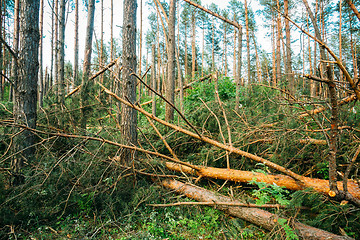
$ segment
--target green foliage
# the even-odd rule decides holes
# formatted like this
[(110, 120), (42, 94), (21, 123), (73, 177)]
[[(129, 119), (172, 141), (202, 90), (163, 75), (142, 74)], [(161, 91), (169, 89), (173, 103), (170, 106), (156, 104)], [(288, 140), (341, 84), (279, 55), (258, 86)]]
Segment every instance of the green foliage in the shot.
[(299, 238), (296, 234), (294, 230), (287, 224), (287, 220), (282, 218), (279, 218), (278, 221), (279, 224), (285, 232), (286, 236), (286, 239), (289, 240), (298, 240)]
[(249, 182), (251, 184), (257, 185), (258, 189), (253, 190), (253, 195), (256, 199), (256, 204), (259, 205), (263, 205), (273, 201), (278, 204), (286, 206), (290, 204), (290, 201), (286, 198), (289, 193), (289, 191), (275, 184), (270, 185), (262, 182), (258, 182), (257, 183), (256, 178)]

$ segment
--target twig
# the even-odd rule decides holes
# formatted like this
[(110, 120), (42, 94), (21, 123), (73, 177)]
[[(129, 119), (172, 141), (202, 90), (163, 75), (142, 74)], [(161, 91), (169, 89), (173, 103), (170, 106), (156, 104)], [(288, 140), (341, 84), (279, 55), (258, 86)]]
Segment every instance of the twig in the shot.
[(2, 37), (1, 35), (0, 37), (0, 41), (3, 43), (10, 53), (14, 58), (17, 62), (19, 60), (18, 56), (7, 43)]
[(133, 75), (141, 81), (144, 85), (154, 93), (157, 95), (172, 107), (189, 126), (197, 133), (200, 138), (202, 138), (202, 136), (198, 131), (185, 117), (175, 106), (174, 104), (169, 101), (164, 97), (153, 89), (142, 80), (136, 73), (132, 73), (131, 75)]
[[(253, 154), (241, 150), (237, 148), (228, 146), (217, 141), (204, 136), (200, 136), (197, 134), (188, 130), (182, 128), (171, 123), (165, 121), (155, 116), (141, 108), (133, 105), (129, 103), (125, 100), (109, 90), (100, 83), (96, 82), (104, 89), (104, 91), (108, 94), (117, 100), (126, 105), (132, 107), (136, 110), (143, 114), (160, 123), (177, 131), (181, 132), (185, 134), (222, 149), (250, 159), (254, 161), (262, 163), (269, 167), (285, 174), (297, 180), (302, 182), (304, 179), (304, 177), (284, 167), (263, 158)], [(173, 162), (176, 159), (171, 158)]]
[[(109, 69), (114, 65), (115, 65), (120, 58), (120, 57), (116, 59), (111, 62), (106, 66), (104, 67), (100, 70), (94, 74), (89, 78), (89, 81), (94, 79), (102, 74)], [(72, 95), (81, 89), (82, 85), (82, 84), (78, 86), (72, 91), (67, 95), (64, 97), (66, 98)], [(121, 71), (123, 67), (121, 67), (119, 71)]]

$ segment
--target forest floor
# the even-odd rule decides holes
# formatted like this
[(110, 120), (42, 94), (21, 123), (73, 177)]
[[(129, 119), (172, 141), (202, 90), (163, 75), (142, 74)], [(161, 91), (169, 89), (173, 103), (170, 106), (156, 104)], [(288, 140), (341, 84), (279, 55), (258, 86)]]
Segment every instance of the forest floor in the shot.
[[(37, 147), (35, 160), (29, 162), (24, 172), (26, 183), (18, 188), (9, 187), (9, 177), (6, 171), (0, 172), (0, 239), (299, 239), (290, 222), (294, 220), (337, 234), (360, 239), (360, 209), (348, 202), (339, 202), (311, 189), (292, 191), (279, 186), (251, 181), (247, 183), (236, 183), (219, 179), (203, 178), (168, 170), (163, 157), (138, 152), (131, 167), (125, 164), (117, 157), (122, 154), (120, 146), (106, 143), (102, 139), (119, 143), (121, 138), (116, 120), (116, 103), (102, 92), (100, 97), (94, 99), (86, 135), (80, 135), (76, 122), (80, 120), (78, 95), (67, 98), (63, 109), (57, 107), (56, 100), (50, 97), (45, 99), (43, 109), (39, 111), (38, 126), (40, 143)], [(298, 118), (304, 111), (303, 106), (308, 110), (314, 109), (326, 100), (305, 97), (305, 93), (297, 94), (297, 101), (280, 91), (266, 86), (252, 85), (241, 89), (239, 112), (235, 110), (235, 85), (230, 78), (220, 78), (216, 95), (213, 81), (196, 84), (187, 91), (184, 104), (184, 114), (189, 122), (203, 135), (225, 144), (230, 144), (245, 151), (262, 157), (304, 176), (323, 179), (328, 179), (327, 157), (329, 152), (324, 133), (328, 127), (329, 111), (311, 118)], [(244, 170), (267, 174), (278, 173), (266, 165), (253, 162), (243, 156), (238, 156), (157, 123), (152, 128), (145, 116), (138, 114), (139, 134), (139, 147), (171, 157), (169, 150), (159, 136), (160, 132), (179, 160), (196, 165)], [(183, 203), (195, 201), (159, 185), (159, 181), (165, 176), (200, 186), (211, 191), (251, 204), (276, 204), (283, 207), (265, 209), (290, 221), (279, 223), (283, 229), (277, 228), (269, 231), (220, 210), (214, 206), (187, 205)], [(360, 133), (359, 103), (341, 107), (339, 117), (341, 126), (349, 126), (342, 130), (339, 138), (338, 173), (343, 174), (358, 145)], [(11, 143), (11, 114), (4, 109), (11, 109), (11, 104), (5, 101), (0, 109), (2, 138), (0, 147), (1, 169), (8, 169), (10, 156), (7, 150)], [(164, 104), (159, 100), (157, 104), (157, 117), (164, 119)], [(174, 124), (192, 130), (189, 126), (176, 114)], [(144, 90), (141, 102), (148, 103), (151, 99)], [(354, 181), (358, 178), (356, 169), (350, 176)], [(143, 105), (144, 110), (151, 112), (151, 104)], [(301, 141), (305, 139), (315, 139), (320, 141)], [(171, 204), (167, 206), (153, 206), (158, 204)], [(170, 206), (178, 202), (180, 206)], [(319, 122), (323, 128), (319, 130)]]

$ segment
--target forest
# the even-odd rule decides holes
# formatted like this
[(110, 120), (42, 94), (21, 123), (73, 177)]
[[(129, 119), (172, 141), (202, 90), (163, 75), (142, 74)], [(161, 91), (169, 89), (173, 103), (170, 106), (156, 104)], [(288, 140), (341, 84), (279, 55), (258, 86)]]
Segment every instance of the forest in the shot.
[(360, 239), (360, 107), (358, 101), (360, 97), (358, 57), (360, 50), (360, 0), (239, 0), (217, 1), (183, 0), (124, 0), (118, 3), (111, 0), (0, 0), (0, 239), (307, 239)]

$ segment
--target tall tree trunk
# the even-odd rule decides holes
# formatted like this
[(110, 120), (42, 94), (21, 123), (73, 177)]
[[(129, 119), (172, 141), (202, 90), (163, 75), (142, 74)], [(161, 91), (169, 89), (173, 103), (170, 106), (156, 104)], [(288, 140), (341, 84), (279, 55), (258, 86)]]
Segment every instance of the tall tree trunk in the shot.
[[(36, 128), (37, 114), (36, 115), (37, 101), (37, 85), (39, 65), (38, 59), (39, 41), (39, 10), (40, 0), (22, 0), (20, 4), (20, 43), (19, 49), (21, 49), (18, 56), (19, 60), (18, 78), (14, 88), (15, 97), (13, 113), (14, 113), (14, 118), (16, 123), (26, 125), (32, 128)], [(13, 179), (12, 180), (12, 185), (18, 185), (24, 183), (24, 176), (20, 173), (25, 161), (30, 161), (33, 157), (35, 150), (33, 146), (36, 140), (35, 135), (28, 130), (24, 130), (23, 132), (17, 135), (14, 140), (15, 151), (19, 153), (13, 158), (11, 166)]]
[(184, 58), (184, 62), (185, 68), (184, 66), (185, 72), (185, 79), (187, 78), (189, 74), (188, 69), (188, 56), (187, 41), (188, 41), (187, 38), (187, 22), (185, 22), (184, 27), (184, 47), (185, 51), (184, 56), (185, 54)]
[[(236, 65), (237, 65), (236, 62), (236, 56), (237, 40), (236, 42), (237, 34), (236, 27), (234, 27), (233, 45), (233, 72), (232, 70), (233, 74), (233, 77), (235, 81), (235, 83), (237, 82), (237, 78)], [(236, 16), (234, 12), (234, 21), (236, 21)]]
[(52, 9), (51, 16), (51, 54), (50, 72), (49, 89), (52, 88), (54, 82), (54, 78), (53, 74), (54, 70), (54, 61), (56, 48), (55, 47), (55, 10), (54, 12), (55, 4), (55, 0), (52, 0), (51, 9)]
[(224, 23), (224, 74), (226, 78), (227, 76), (227, 67), (228, 69), (227, 62), (227, 42), (226, 44), (227, 40), (227, 25), (228, 24)]
[(257, 78), (257, 82), (263, 83), (262, 82), (262, 76), (261, 71), (260, 62), (257, 49), (256, 41), (254, 33), (252, 31), (252, 36), (254, 44), (256, 59), (256, 66)]
[(40, 0), (40, 28), (39, 26), (40, 30), (39, 49), (39, 87), (38, 102), (40, 107), (42, 107), (43, 103), (44, 88), (43, 71), (43, 22), (44, 4), (44, 0)]
[(74, 62), (73, 77), (74, 85), (77, 86), (80, 84), (79, 81), (78, 71), (79, 57), (79, 16), (79, 0), (75, 0), (75, 27), (74, 46)]
[[(174, 100), (175, 80), (175, 47), (176, 43), (175, 38), (175, 24), (176, 4), (176, 0), (171, 0), (170, 3), (169, 19), (168, 26), (168, 32), (169, 30), (168, 39), (168, 67), (167, 71), (168, 73), (167, 77), (166, 92), (166, 98), (170, 103), (174, 104)], [(168, 104), (166, 104), (165, 109), (165, 120), (168, 121), (172, 121), (174, 118), (174, 111), (173, 107)]]
[(271, 33), (272, 39), (272, 85), (276, 87), (277, 86), (276, 71), (276, 50), (275, 43), (276, 39), (275, 32), (275, 16), (276, 15), (272, 14), (272, 26), (271, 24), (272, 31), (272, 35)]
[(204, 58), (205, 48), (205, 24), (203, 20), (202, 27), (202, 54), (201, 58), (202, 56), (202, 60), (201, 64), (202, 62), (201, 71), (201, 77), (203, 77), (204, 73), (205, 62)]
[(249, 27), (249, 22), (247, 0), (245, 0), (244, 7), (245, 5), (245, 14), (246, 28), (246, 32), (247, 50), (247, 74), (248, 84), (252, 83), (251, 82), (251, 78), (250, 61), (250, 44)]
[(55, 1), (54, 6), (54, 84), (55, 92), (57, 95), (59, 86), (58, 77), (58, 70), (59, 66), (58, 61), (59, 48), (58, 37), (59, 33), (58, 35), (59, 26), (58, 28), (59, 22), (59, 14), (58, 10), (59, 0), (53, 0)]
[[(289, 84), (289, 89), (291, 93), (294, 93), (295, 91), (295, 85), (294, 78), (292, 73), (292, 69), (291, 50), (291, 45), (290, 47), (291, 42), (290, 35), (290, 31), (289, 20), (285, 19), (285, 25), (286, 45), (286, 74)], [(284, 0), (284, 10), (285, 16), (288, 16), (288, 0)]]
[[(142, 33), (143, 35), (142, 30), (142, 0), (140, 0), (140, 31), (139, 48), (139, 60), (138, 73), (141, 77), (142, 58)], [(141, 87), (139, 87), (139, 94), (140, 96), (140, 91)], [(138, 85), (141, 86), (141, 84)]]
[(242, 28), (239, 28), (238, 31), (238, 61), (237, 65), (236, 84), (236, 101), (235, 110), (238, 111), (239, 111), (240, 99), (240, 87), (241, 85), (244, 86), (244, 81), (243, 83), (241, 74), (242, 60)]
[[(354, 79), (356, 79), (358, 78), (358, 74), (357, 59), (356, 48), (356, 44), (354, 44), (353, 35), (352, 31), (350, 31), (350, 43), (352, 59), (353, 63)], [(350, 29), (352, 29), (352, 19), (354, 18), (350, 17)]]
[[(152, 84), (151, 85), (153, 90), (154, 88), (155, 92), (157, 88), (156, 83), (157, 82), (156, 77), (156, 48), (154, 43), (152, 46), (152, 63), (151, 76), (151, 80)], [(152, 115), (155, 116), (156, 116), (156, 96), (154, 92), (152, 92)]]
[[(303, 1), (308, 13), (313, 25), (315, 31), (315, 35), (317, 39), (323, 42), (320, 30), (319, 30), (316, 19), (313, 14), (311, 10), (307, 1), (308, 0), (303, 0)], [(320, 77), (322, 77), (322, 75), (325, 71), (325, 67), (324, 64), (321, 63), (321, 61), (326, 61), (326, 59), (325, 48), (322, 46), (320, 46), (320, 58), (321, 56), (320, 63), (320, 67), (321, 71), (320, 73)]]
[(113, 61), (114, 55), (113, 56), (114, 52), (113, 39), (113, 0), (111, 0), (111, 4), (110, 8), (111, 12), (110, 21), (111, 21), (110, 26), (111, 31), (110, 38), (110, 55), (111, 61)]
[(192, 46), (191, 44), (192, 52), (192, 72), (191, 77), (192, 75), (192, 80), (196, 79), (195, 78), (196, 62), (196, 9), (193, 9), (192, 14), (191, 20), (192, 22)]
[(212, 72), (216, 71), (215, 70), (215, 30), (214, 17), (212, 20)]
[(60, 0), (60, 4), (59, 23), (59, 27), (58, 48), (58, 87), (59, 93), (58, 91), (59, 102), (60, 104), (64, 104), (65, 89), (64, 68), (64, 58), (65, 52), (64, 54), (65, 40), (65, 0)]
[[(282, 29), (281, 24), (281, 16), (279, 12), (277, 15), (276, 25), (277, 27), (276, 46), (276, 80), (278, 84), (280, 82), (281, 74), (281, 33)], [(280, 9), (279, 0), (276, 1), (278, 8), (279, 9)]]
[[(19, 45), (19, 14), (20, 4), (20, 0), (15, 0), (14, 5), (14, 21), (13, 40), (13, 51), (16, 53), (18, 53)], [(18, 76), (18, 62), (13, 57), (12, 61), (11, 78), (11, 79), (13, 83), (15, 83), (19, 80), (17, 80)], [(11, 94), (14, 90), (13, 85), (10, 89), (10, 94), (8, 95), (13, 95)], [(12, 98), (9, 98), (9, 101), (12, 101)]]
[[(136, 16), (137, 0), (124, 0), (123, 5), (123, 32), (122, 37), (123, 41), (122, 54), (122, 62), (123, 66), (122, 75), (122, 95), (128, 99), (134, 105), (136, 101), (136, 84), (137, 82), (134, 76), (130, 75), (137, 69), (136, 66)], [(133, 109), (128, 106), (122, 105), (121, 126), (121, 131), (123, 138), (123, 142), (127, 145), (137, 145), (137, 112)], [(126, 163), (130, 163), (132, 158), (132, 152), (125, 150), (122, 158)]]
[[(339, 58), (342, 63), (342, 0), (340, 0), (339, 5)], [(343, 73), (344, 72), (340, 71), (340, 81), (343, 81)]]
[[(100, 37), (100, 55), (99, 62), (100, 70), (103, 67), (104, 63), (104, 29), (104, 8), (103, 3), (104, 5), (104, 0), (101, 0), (101, 23), (100, 30), (101, 28)], [(100, 78), (100, 82), (103, 83), (104, 81), (104, 74), (101, 74)]]
[(88, 10), (87, 23), (85, 43), (85, 49), (83, 67), (82, 85), (81, 92), (81, 127), (85, 133), (86, 131), (87, 120), (90, 110), (88, 105), (89, 101), (88, 99), (90, 94), (89, 92), (91, 88), (91, 81), (89, 81), (90, 73), (91, 60), (92, 48), (92, 42), (94, 27), (95, 4), (95, 0), (89, 0), (88, 5)]
[(182, 72), (180, 64), (180, 15), (179, 2), (177, 2), (178, 12), (178, 22), (177, 45), (177, 52), (176, 52), (178, 75), (178, 85), (180, 89), (180, 93), (179, 91), (180, 97), (180, 104), (179, 102), (180, 108), (180, 110), (183, 114), (184, 110), (184, 95), (183, 86), (184, 84), (183, 79)]

